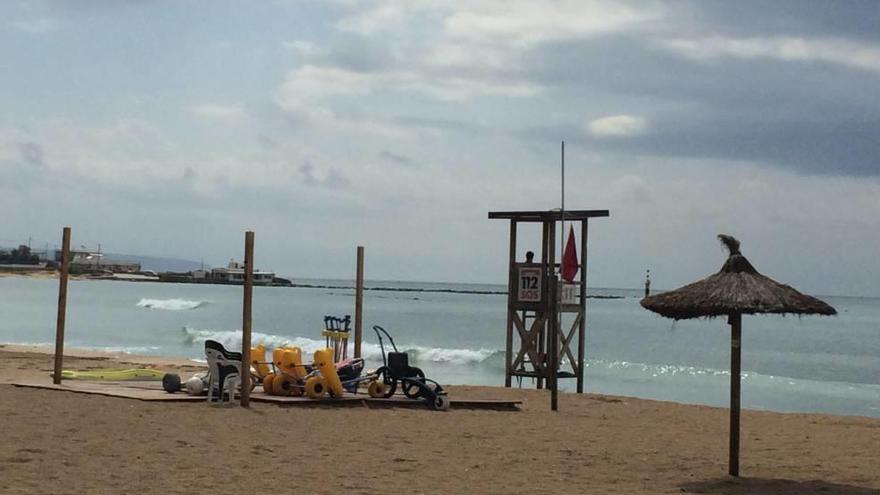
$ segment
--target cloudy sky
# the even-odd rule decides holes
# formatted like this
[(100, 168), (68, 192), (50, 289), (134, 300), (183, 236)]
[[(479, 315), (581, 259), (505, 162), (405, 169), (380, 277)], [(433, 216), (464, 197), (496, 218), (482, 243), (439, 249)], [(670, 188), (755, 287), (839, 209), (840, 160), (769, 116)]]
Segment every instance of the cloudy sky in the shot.
[[(687, 1), (487, 0), (263, 1), (245, 5), (236, 1), (12, 1), (0, 7), (0, 240), (58, 243), (62, 225), (74, 227), (74, 245), (101, 243), (106, 251), (181, 257), (218, 264), (241, 255), (245, 228), (257, 231), (257, 265), (294, 276), (351, 277), (356, 244), (366, 245), (368, 279), (506, 282), (507, 223), (487, 220), (489, 210), (548, 209), (559, 206), (559, 142), (566, 140), (566, 207), (611, 210), (611, 217), (590, 222), (590, 278), (595, 287), (637, 287), (650, 267), (656, 286), (671, 288), (716, 271), (725, 257), (715, 234), (735, 234), (758, 270), (814, 294), (880, 295), (880, 3), (873, 1)], [(522, 250), (534, 248), (535, 236), (525, 233)]]

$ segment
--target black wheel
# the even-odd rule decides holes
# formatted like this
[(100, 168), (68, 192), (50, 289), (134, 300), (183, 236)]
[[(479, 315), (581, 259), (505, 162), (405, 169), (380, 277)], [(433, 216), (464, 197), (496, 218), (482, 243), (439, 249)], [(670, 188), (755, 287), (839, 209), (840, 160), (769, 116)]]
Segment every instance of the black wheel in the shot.
[(415, 377), (409, 378), (403, 381), (403, 390), (404, 394), (407, 398), (414, 399), (421, 397), (422, 387), (426, 384), (424, 372), (420, 368), (415, 368), (416, 373)]
[(450, 401), (447, 395), (443, 394), (439, 394), (435, 396), (435, 397), (431, 406), (434, 410), (444, 411), (448, 411), (450, 407)]
[(385, 387), (384, 398), (389, 398), (393, 396), (396, 391), (397, 385), (397, 380), (390, 376), (389, 370), (385, 367), (380, 367), (376, 372), (379, 378), (378, 379), (384, 383)]
[(169, 393), (174, 393), (179, 391), (182, 389), (181, 384), (181, 380), (179, 375), (171, 373), (166, 373), (168, 374), (163, 375), (162, 384), (165, 391)]

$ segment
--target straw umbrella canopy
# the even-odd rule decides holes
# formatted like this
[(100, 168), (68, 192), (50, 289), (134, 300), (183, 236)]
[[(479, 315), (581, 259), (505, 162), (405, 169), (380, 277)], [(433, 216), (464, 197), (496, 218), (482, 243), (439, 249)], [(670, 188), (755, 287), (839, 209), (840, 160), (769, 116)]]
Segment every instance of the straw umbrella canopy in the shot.
[(739, 251), (740, 243), (733, 237), (723, 234), (718, 236), (730, 253), (720, 271), (706, 278), (675, 290), (644, 298), (640, 302), (644, 308), (674, 320), (727, 316), (731, 329), (731, 371), (730, 448), (729, 471), (732, 476), (739, 476), (739, 421), (740, 399), (741, 314), (759, 314), (836, 315), (836, 310), (821, 300), (801, 293), (790, 286), (775, 281), (759, 273)]

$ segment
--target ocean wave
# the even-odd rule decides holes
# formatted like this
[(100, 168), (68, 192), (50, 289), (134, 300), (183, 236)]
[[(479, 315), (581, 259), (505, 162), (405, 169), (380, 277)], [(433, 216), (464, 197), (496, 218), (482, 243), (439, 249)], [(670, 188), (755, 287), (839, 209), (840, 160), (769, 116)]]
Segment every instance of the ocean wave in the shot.
[[(604, 368), (609, 370), (624, 371), (636, 371), (653, 377), (668, 376), (721, 376), (730, 375), (729, 371), (683, 365), (669, 364), (653, 364), (612, 360), (588, 360), (586, 364), (586, 368)], [(744, 371), (742, 374), (743, 378), (747, 378), (750, 374)]]
[[(64, 350), (68, 354), (74, 354), (78, 351), (100, 352), (107, 353), (119, 353), (133, 355), (155, 355), (161, 348), (157, 346), (108, 346), (88, 345), (73, 343), (67, 343)], [(50, 350), (54, 350), (55, 342), (6, 342), (1, 345), (8, 346), (26, 347)]]
[(142, 298), (136, 305), (136, 306), (145, 308), (178, 311), (176, 310), (189, 310), (198, 308), (208, 304), (208, 301), (203, 301), (179, 299), (154, 299)]
[[(453, 364), (460, 365), (471, 365), (485, 362), (494, 356), (503, 355), (503, 351), (484, 349), (440, 348), (413, 345), (398, 345), (399, 349), (408, 354), (412, 362)], [(241, 349), (241, 330), (223, 330), (199, 329), (188, 327), (183, 327), (183, 332), (186, 343), (191, 345), (203, 344), (205, 340), (214, 340), (219, 342), (229, 349)], [(300, 337), (288, 337), (257, 332), (251, 334), (252, 345), (262, 344), (268, 349), (288, 345), (300, 347), (306, 355), (311, 355), (315, 351), (325, 347), (325, 341)], [(363, 342), (361, 348), (364, 359), (374, 362), (381, 361), (382, 357), (381, 347), (377, 343)], [(349, 355), (353, 355), (353, 343), (349, 342)]]
[(83, 346), (74, 346), (74, 348), (90, 351), (94, 351), (112, 353), (118, 353), (136, 355), (155, 355), (161, 348), (157, 346)]

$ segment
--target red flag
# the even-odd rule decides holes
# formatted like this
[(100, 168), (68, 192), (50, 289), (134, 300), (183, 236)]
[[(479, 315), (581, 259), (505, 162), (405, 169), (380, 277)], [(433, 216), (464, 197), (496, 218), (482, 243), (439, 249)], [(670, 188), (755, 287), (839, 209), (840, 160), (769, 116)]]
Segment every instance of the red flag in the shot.
[(573, 227), (570, 227), (570, 231), (567, 243), (564, 252), (562, 262), (562, 278), (568, 282), (572, 282), (577, 274), (579, 267)]

